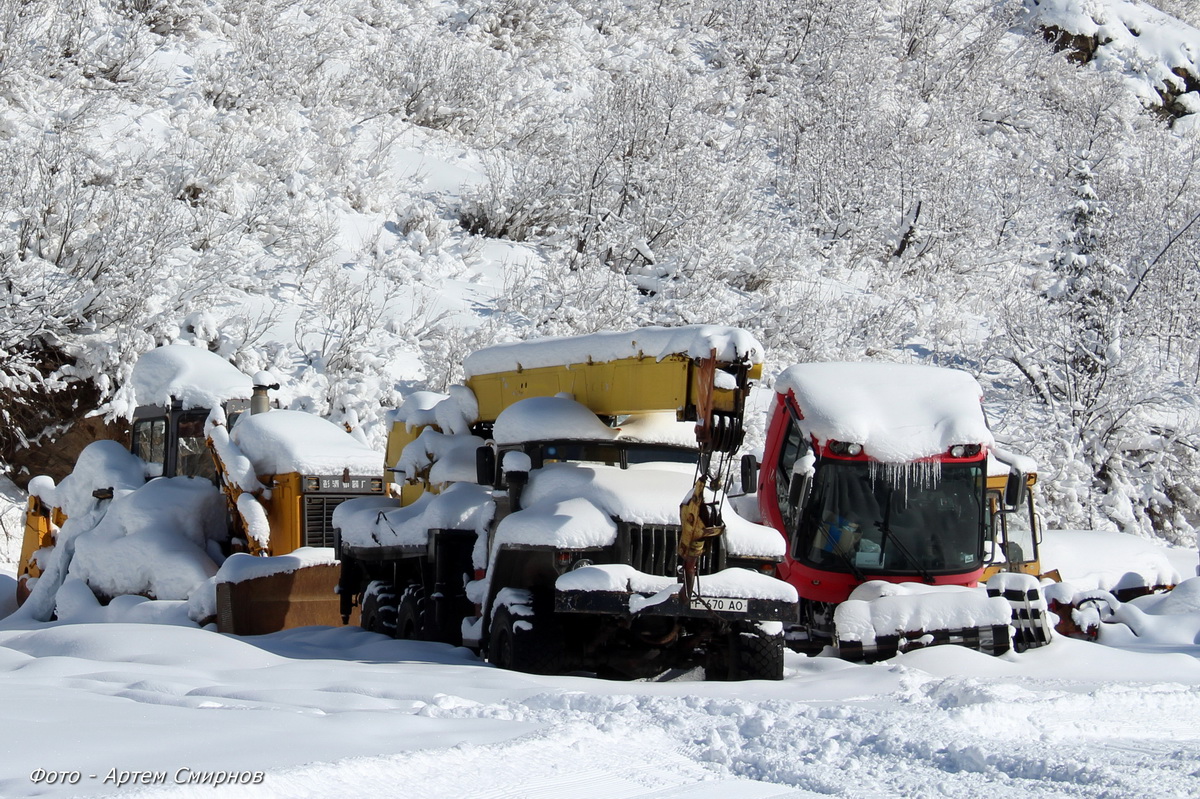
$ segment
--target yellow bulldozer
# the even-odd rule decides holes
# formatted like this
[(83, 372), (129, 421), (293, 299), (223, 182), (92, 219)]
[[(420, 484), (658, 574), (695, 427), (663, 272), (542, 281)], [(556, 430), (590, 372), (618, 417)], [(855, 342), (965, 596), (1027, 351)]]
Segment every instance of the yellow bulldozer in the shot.
[[(187, 599), (195, 622), (216, 621), (221, 632), (257, 634), (306, 624), (337, 624), (341, 617), (335, 592), (338, 570), (333, 553), (332, 511), (347, 498), (384, 493), (380, 455), (337, 425), (308, 413), (271, 408), (268, 391), (278, 387), (268, 373), (248, 377), (216, 354), (179, 343), (148, 352), (136, 363), (130, 379), (131, 437), (126, 452), (113, 441), (95, 441), (83, 450), (73, 472), (57, 485), (45, 475), (31, 480), (17, 587), (18, 603), (32, 603), (33, 617), (48, 620), (55, 615), (57, 590), (70, 578), (82, 579), (102, 604), (121, 594), (140, 594), (152, 599)], [(164, 515), (176, 524), (156, 524)]]

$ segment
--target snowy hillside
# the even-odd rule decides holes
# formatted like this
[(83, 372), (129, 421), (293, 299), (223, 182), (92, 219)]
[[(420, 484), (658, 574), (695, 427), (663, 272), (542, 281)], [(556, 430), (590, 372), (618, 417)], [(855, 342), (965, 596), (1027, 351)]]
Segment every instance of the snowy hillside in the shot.
[[(416, 386), (439, 389), (458, 378), (462, 356), (481, 343), (651, 323), (721, 322), (747, 326), (768, 346), (769, 374), (797, 361), (864, 358), (958, 365), (982, 379), (996, 437), (1039, 461), (1047, 521), (1064, 527), (1107, 528), (1192, 542), (1200, 506), (1192, 477), (1200, 466), (1195, 273), (1197, 187), (1191, 109), (1197, 30), (1135, 2), (880, 1), (858, 6), (775, 0), (736, 3), (482, 2), (326, 2), (2, 0), (0, 50), (0, 207), (7, 234), (0, 239), (4, 458), (22, 485), (45, 461), (26, 441), (51, 441), (80, 412), (128, 410), (122, 390), (136, 354), (176, 337), (207, 344), (249, 373), (266, 368), (283, 377), (283, 402), (348, 423), (380, 443), (383, 412)], [(1046, 43), (1043, 25), (1105, 40), (1082, 68)], [(1175, 109), (1164, 116), (1146, 107), (1169, 88)]]

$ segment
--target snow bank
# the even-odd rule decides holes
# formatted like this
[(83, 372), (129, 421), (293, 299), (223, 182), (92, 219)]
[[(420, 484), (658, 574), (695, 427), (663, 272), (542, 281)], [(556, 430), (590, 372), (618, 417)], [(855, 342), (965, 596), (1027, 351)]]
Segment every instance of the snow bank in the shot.
[(808, 363), (790, 367), (777, 378), (775, 389), (780, 394), (792, 393), (802, 414), (801, 429), (822, 444), (832, 440), (861, 443), (866, 453), (878, 461), (901, 463), (941, 454), (954, 444), (994, 444), (981, 405), (982, 390), (973, 376), (957, 370), (918, 365), (883, 363)]
[(456, 435), (439, 432), (432, 427), (428, 427), (403, 449), (394, 467), (407, 480), (417, 480), (425, 470), (429, 468), (429, 481), (435, 484), (442, 484), (456, 481), (475, 482), (477, 476), (476, 465), (476, 450), (485, 444), (484, 440), (476, 436), (465, 434)]
[(848, 600), (837, 606), (833, 617), (838, 637), (842, 641), (859, 641), (865, 644), (874, 643), (877, 635), (893, 635), (922, 631), (945, 630), (1010, 624), (1013, 610), (1003, 597), (989, 597), (982, 589), (957, 586), (937, 586), (915, 583), (898, 584), (881, 581), (869, 581), (855, 588)]
[(1183, 581), (1169, 592), (1138, 597), (1117, 607), (1104, 625), (1099, 626), (1100, 642), (1111, 645), (1129, 645), (1135, 643), (1141, 644), (1170, 645), (1200, 645), (1200, 577), (1193, 577)]
[[(1075, 592), (1099, 590), (1113, 591), (1145, 585), (1175, 585), (1182, 577), (1171, 561), (1169, 548), (1155, 542), (1125, 533), (1106, 531), (1047, 531), (1040, 548), (1041, 562), (1044, 570), (1058, 570), (1064, 583), (1068, 583)], [(1055, 587), (1047, 586), (1048, 592)]]
[(423, 426), (437, 426), (443, 432), (455, 434), (466, 434), (474, 422), (478, 420), (478, 403), (472, 390), (466, 386), (452, 385), (448, 394), (428, 391), (417, 391), (407, 397), (400, 407), (391, 414), (393, 423), (404, 424), (408, 431)]
[(679, 524), (679, 505), (691, 491), (694, 467), (685, 466), (673, 471), (667, 464), (633, 467), (627, 469), (599, 464), (566, 462), (546, 464), (532, 473), (522, 501), (526, 507), (564, 502), (576, 498), (585, 499), (607, 515), (635, 524)]
[(753, 363), (762, 363), (764, 348), (750, 333), (737, 328), (708, 325), (696, 325), (673, 328), (647, 327), (625, 332), (605, 332), (573, 337), (555, 337), (498, 345), (476, 351), (466, 358), (463, 366), (466, 377), (524, 369), (593, 362), (606, 362), (625, 358), (650, 357), (659, 360), (676, 353), (694, 358), (708, 357), (714, 349), (719, 360), (730, 362), (747, 358)]
[(1011, 471), (1010, 464), (1025, 474), (1035, 474), (1038, 470), (1037, 461), (1025, 455), (1016, 453), (994, 446), (987, 454), (987, 475), (992, 476), (1007, 475)]
[(674, 412), (653, 412), (634, 415), (622, 420), (618, 429), (618, 439), (627, 441), (697, 448), (696, 427), (695, 422), (679, 422)]
[(341, 474), (347, 469), (354, 475), (382, 474), (383, 456), (356, 439), (342, 428), (323, 418), (300, 411), (275, 410), (254, 415), (242, 414), (235, 423), (229, 437), (251, 461), (258, 475), (296, 473), (304, 474)]
[[(1157, 105), (1163, 102), (1159, 92), (1170, 95), (1182, 94), (1187, 85), (1182, 75), (1200, 76), (1200, 30), (1145, 3), (1128, 0), (1095, 0), (1085, 3), (1078, 0), (1039, 0), (1034, 14), (1039, 24), (1076, 34), (1095, 38), (1097, 45), (1093, 60), (1097, 69), (1127, 74), (1132, 89), (1146, 104)], [(1194, 91), (1191, 109), (1196, 108)]]
[(110, 440), (94, 441), (82, 450), (71, 473), (56, 486), (48, 477), (40, 476), (30, 481), (30, 493), (37, 496), (50, 507), (60, 508), (68, 517), (81, 516), (95, 509), (101, 501), (92, 495), (96, 489), (112, 489), (117, 494), (136, 489), (146, 482), (146, 463), (126, 450), (120, 443)]
[[(526, 507), (563, 503), (575, 498), (582, 498), (606, 515), (634, 524), (655, 525), (678, 525), (680, 521), (679, 505), (691, 494), (694, 477), (694, 466), (660, 463), (632, 466), (626, 469), (598, 464), (566, 463), (550, 463), (532, 473), (522, 500)], [(785, 549), (785, 541), (774, 529), (745, 520), (727, 503), (722, 508), (722, 517), (726, 524), (726, 550), (729, 554), (753, 557), (781, 557)]]
[(138, 359), (132, 371), (130, 380), (136, 405), (169, 405), (173, 399), (179, 400), (185, 408), (212, 408), (232, 399), (250, 399), (253, 387), (252, 380), (223, 358), (203, 348), (177, 343), (147, 352)]
[(137, 595), (123, 595), (115, 597), (106, 605), (101, 604), (91, 589), (80, 579), (70, 576), (56, 594), (56, 615), (58, 621), (73, 624), (103, 624), (126, 623), (192, 626), (194, 617), (189, 616), (190, 602), (167, 600), (153, 600)]
[(556, 502), (539, 502), (507, 516), (497, 525), (494, 541), (496, 546), (517, 544), (551, 546), (572, 549), (609, 546), (616, 541), (617, 526), (611, 517), (586, 498), (575, 497)]
[(411, 430), (417, 427), (436, 424), (435, 408), (441, 402), (448, 399), (449, 395), (431, 391), (417, 391), (407, 396), (402, 404), (391, 413), (391, 423), (405, 424), (406, 429)]
[(205, 422), (205, 433), (224, 469), (225, 477), (229, 484), (245, 492), (257, 493), (267, 490), (257, 477), (254, 466), (249, 459), (231, 439), (225, 414), (219, 406), (211, 410)]

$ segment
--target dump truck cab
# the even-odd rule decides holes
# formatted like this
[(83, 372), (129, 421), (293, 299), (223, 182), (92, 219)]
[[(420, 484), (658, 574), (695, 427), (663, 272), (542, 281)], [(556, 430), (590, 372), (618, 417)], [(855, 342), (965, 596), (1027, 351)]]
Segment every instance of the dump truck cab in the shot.
[[(759, 375), (761, 346), (745, 333), (729, 328), (650, 329), (500, 345), (474, 353), (463, 363), (468, 379), (447, 396), (415, 395), (399, 409), (390, 452), (397, 478), (405, 484), (391, 505), (369, 501), (348, 502), (334, 518), (341, 534), (344, 612), (357, 596), (365, 627), (388, 634), (458, 643), (480, 650), (498, 665), (525, 671), (559, 672), (579, 669), (629, 677), (703, 665), (709, 678), (782, 677), (782, 636), (770, 627), (795, 616), (795, 591), (771, 575), (783, 549), (773, 531), (721, 510), (724, 479), (715, 479), (718, 460), (726, 464), (740, 443), (743, 404), (751, 377)], [(710, 512), (704, 527), (688, 524), (690, 497)]]

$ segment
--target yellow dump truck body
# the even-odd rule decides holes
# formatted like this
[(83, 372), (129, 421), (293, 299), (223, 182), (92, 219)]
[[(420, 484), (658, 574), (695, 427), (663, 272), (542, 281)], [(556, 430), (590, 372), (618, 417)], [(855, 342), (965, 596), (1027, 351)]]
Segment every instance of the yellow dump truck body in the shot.
[[(513, 369), (472, 375), (464, 382), (473, 394), (478, 407), (477, 422), (491, 423), (507, 408), (524, 399), (567, 394), (599, 416), (614, 418), (651, 413), (674, 412), (679, 420), (697, 419), (701, 405), (714, 412), (740, 416), (744, 393), (733, 387), (724, 387), (709, 374), (703, 373), (700, 359), (683, 354), (672, 354), (659, 358), (644, 356)], [(417, 439), (427, 425), (410, 425), (398, 420), (389, 432), (385, 463), (395, 466), (405, 447)], [(399, 487), (400, 503), (408, 506), (427, 490), (436, 491), (438, 487), (411, 477)], [(715, 369), (730, 371), (746, 369), (745, 380), (761, 379), (762, 363), (725, 363), (718, 361)], [(735, 382), (731, 374), (728, 382)]]
[[(466, 382), (474, 393), (479, 407), (479, 419), (486, 421), (493, 420), (506, 408), (522, 399), (568, 393), (578, 402), (600, 416), (616, 416), (674, 410), (683, 416), (688, 408), (694, 408), (701, 391), (696, 360), (684, 355), (670, 355), (659, 360), (650, 357), (621, 359), (599, 363), (588, 362), (515, 370), (471, 376)], [(736, 391), (718, 387), (713, 394), (714, 410), (733, 412)], [(756, 380), (761, 376), (761, 363), (750, 366), (749, 379)]]

